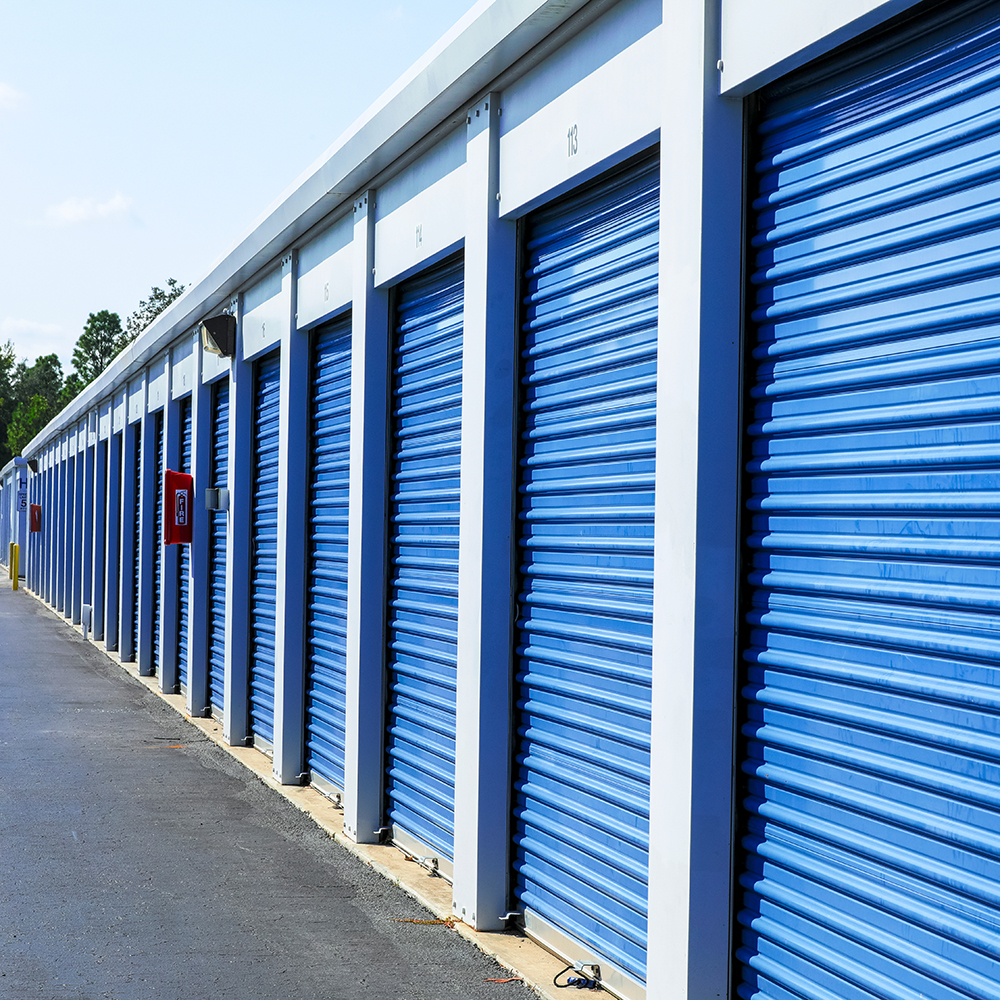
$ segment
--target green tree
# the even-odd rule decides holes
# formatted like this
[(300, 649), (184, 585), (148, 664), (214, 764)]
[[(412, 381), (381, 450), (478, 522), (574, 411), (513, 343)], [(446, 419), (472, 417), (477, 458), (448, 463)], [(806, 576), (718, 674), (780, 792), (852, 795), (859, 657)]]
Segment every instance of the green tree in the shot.
[(81, 335), (77, 341), (72, 356), (72, 363), (79, 380), (79, 388), (83, 388), (101, 374), (128, 343), (128, 338), (123, 332), (119, 315), (106, 309), (96, 313), (90, 313)]
[(57, 407), (60, 410), (66, 406), (85, 388), (87, 383), (84, 382), (76, 372), (72, 372), (66, 379), (58, 398)]
[(10, 379), (10, 388), (13, 405), (8, 419), (3, 429), (3, 451), (10, 451), (5, 461), (20, 453), (23, 448), (45, 425), (62, 406), (61, 397), (64, 385), (62, 366), (58, 356), (53, 354), (38, 357), (31, 366), (24, 360), (17, 363)]
[(135, 340), (153, 321), (156, 317), (184, 292), (185, 286), (178, 283), (175, 278), (167, 278), (165, 290), (153, 285), (149, 298), (140, 301), (139, 308), (129, 316), (126, 322), (126, 333), (128, 342)]
[(11, 455), (20, 455), (25, 446), (49, 421), (56, 411), (55, 406), (43, 396), (36, 393), (30, 399), (19, 402), (7, 427), (6, 443)]
[(15, 375), (17, 368), (17, 362), (14, 344), (9, 341), (4, 345), (0, 347), (0, 468), (6, 465), (13, 456), (7, 444), (7, 431), (17, 403), (15, 388)]
[(14, 375), (14, 396), (16, 403), (28, 403), (36, 394), (41, 396), (53, 407), (58, 401), (63, 388), (64, 380), (61, 362), (57, 354), (41, 356), (30, 367), (25, 359), (17, 364)]

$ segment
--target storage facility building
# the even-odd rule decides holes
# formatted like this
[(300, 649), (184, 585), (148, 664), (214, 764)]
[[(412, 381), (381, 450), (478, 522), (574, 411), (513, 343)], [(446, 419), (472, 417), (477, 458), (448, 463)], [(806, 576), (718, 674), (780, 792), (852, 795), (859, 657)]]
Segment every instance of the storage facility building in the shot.
[[(41, 530), (22, 537), (27, 587), (75, 624), (89, 608), (93, 637), (223, 726), (226, 741), (266, 752), (281, 783), (310, 782), (343, 804), (345, 833), (357, 842), (392, 841), (450, 880), (455, 916), (480, 930), (515, 926), (567, 960), (599, 965), (602, 985), (621, 998), (832, 1000), (996, 998), (1000, 991), (1000, 9), (998, 0), (483, 0), (339, 141), (255, 227), (27, 446), (30, 502), (41, 507)], [(167, 469), (193, 475), (192, 543), (167, 545), (162, 484)], [(2, 557), (22, 526), (12, 463), (0, 477)], [(200, 324), (226, 314), (236, 321), (232, 357), (206, 351)]]

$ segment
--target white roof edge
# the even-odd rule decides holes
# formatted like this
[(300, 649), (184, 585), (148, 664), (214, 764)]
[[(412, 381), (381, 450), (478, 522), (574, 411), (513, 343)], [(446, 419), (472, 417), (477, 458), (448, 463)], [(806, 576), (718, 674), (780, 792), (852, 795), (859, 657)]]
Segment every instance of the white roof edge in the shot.
[(481, 0), (361, 116), (261, 217), (241, 239), (210, 268), (209, 272), (166, 309), (106, 370), (37, 434), (22, 450), (26, 456), (34, 453), (87, 412), (192, 327), (235, 294), (249, 278), (368, 183), (419, 140), (496, 80), (502, 73), (586, 5), (611, 6), (598, 0)]

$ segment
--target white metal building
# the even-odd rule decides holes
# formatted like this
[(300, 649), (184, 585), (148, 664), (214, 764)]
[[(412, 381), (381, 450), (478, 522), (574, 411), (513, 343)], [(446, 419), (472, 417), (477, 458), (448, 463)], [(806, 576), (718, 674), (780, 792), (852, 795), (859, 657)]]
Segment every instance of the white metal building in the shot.
[[(259, 224), (24, 450), (44, 528), (28, 540), (28, 587), (74, 623), (90, 605), (95, 636), (199, 712), (219, 715), (228, 741), (259, 746), (283, 783), (311, 782), (344, 802), (346, 834), (362, 843), (385, 837), (435, 866), (453, 885), (455, 914), (479, 929), (513, 923), (565, 958), (599, 964), (603, 985), (623, 998), (987, 998), (1000, 994), (1000, 731), (998, 590), (1000, 405), (1000, 2), (886, 0), (483, 0), (262, 218)], [(166, 469), (193, 473), (198, 500), (191, 546), (163, 545), (160, 484)], [(239, 322), (232, 360), (202, 351), (198, 323), (227, 310)], [(200, 509), (205, 489), (228, 491), (228, 509)]]

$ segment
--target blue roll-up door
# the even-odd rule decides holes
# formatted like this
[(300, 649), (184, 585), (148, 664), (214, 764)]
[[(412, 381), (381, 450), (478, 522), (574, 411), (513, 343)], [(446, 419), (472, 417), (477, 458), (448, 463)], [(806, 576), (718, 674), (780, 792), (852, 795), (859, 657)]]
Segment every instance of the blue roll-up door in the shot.
[(58, 467), (58, 512), (59, 517), (56, 556), (56, 579), (57, 587), (53, 602), (57, 611), (62, 611), (64, 604), (65, 568), (67, 541), (66, 505), (67, 487), (66, 481), (68, 461), (60, 460)]
[(349, 316), (318, 330), (313, 341), (311, 410), (312, 424), (310, 487), (310, 567), (307, 615), (308, 665), (306, 712), (306, 744), (307, 766), (311, 774), (343, 791), (346, 712), (346, 626), (351, 364), (351, 320)]
[(152, 673), (157, 674), (161, 666), (161, 636), (163, 557), (162, 545), (163, 531), (163, 484), (164, 472), (163, 449), (163, 414), (162, 410), (154, 415), (154, 444), (155, 448), (153, 482), (155, 509), (153, 547), (153, 596)]
[(132, 586), (132, 627), (133, 659), (138, 662), (139, 636), (139, 581), (141, 534), (140, 523), (142, 504), (141, 475), (141, 426), (135, 426), (134, 431), (134, 465), (133, 469), (134, 505)]
[(521, 579), (515, 637), (518, 720), (515, 773), (514, 892), (528, 929), (570, 958), (597, 956), (605, 978), (626, 995), (637, 994), (645, 980), (648, 846), (658, 232), (658, 161), (654, 156), (535, 213), (526, 220), (522, 347), (522, 420), (517, 547)]
[(1000, 996), (1000, 517), (1000, 15), (995, 4), (941, 4), (938, 15), (905, 22), (762, 94), (756, 128), (756, 167), (752, 191), (751, 324), (747, 358), (746, 597), (741, 672), (741, 852), (738, 858), (737, 984), (742, 997), (918, 998), (952, 1000)]
[[(109, 481), (109, 489), (115, 490), (117, 514), (108, 525), (108, 531), (114, 533), (114, 551), (118, 556), (118, 566), (109, 562), (105, 567), (112, 583), (112, 591), (109, 595), (110, 601), (105, 608), (107, 627), (105, 637), (106, 641), (110, 640), (112, 644), (109, 648), (120, 651), (120, 637), (123, 623), (121, 617), (123, 613), (122, 590), (122, 583), (126, 577), (127, 570), (122, 560), (123, 551), (122, 504), (126, 457), (124, 448), (125, 434), (118, 432), (114, 449), (117, 459), (115, 465), (117, 474), (113, 483)], [(112, 450), (109, 443), (109, 459)]]
[(453, 856), (459, 512), (463, 315), (463, 261), (459, 256), (403, 284), (397, 289), (392, 374), (391, 500), (389, 533), (387, 810), (393, 838), (404, 847), (411, 839), (437, 856), (446, 874)]
[(253, 435), (254, 462), (252, 525), (250, 708), (250, 730), (256, 742), (270, 746), (273, 742), (275, 683), (275, 642), (277, 554), (280, 355), (276, 352), (256, 363)]
[[(100, 504), (94, 511), (95, 534), (100, 530), (101, 544), (96, 547), (92, 557), (94, 570), (92, 589), (92, 605), (98, 609), (94, 614), (94, 628), (99, 638), (106, 641), (107, 635), (106, 621), (107, 612), (104, 595), (108, 570), (106, 552), (109, 525), (107, 523), (108, 499), (108, 468), (109, 444), (108, 439), (98, 442), (99, 463), (95, 467), (95, 476), (99, 476), (96, 483), (96, 490), (100, 496)], [(98, 474), (100, 469), (104, 470), (103, 475)], [(104, 523), (98, 522), (98, 518), (102, 519)]]
[[(177, 647), (178, 681), (182, 690), (186, 691), (188, 683), (188, 662), (190, 619), (189, 599), (190, 579), (190, 545), (180, 543), (178, 565), (178, 636)], [(191, 475), (192, 467), (192, 412), (191, 397), (186, 397), (180, 404), (179, 420), (180, 426), (180, 471)]]
[[(208, 675), (208, 698), (213, 713), (220, 718), (223, 714), (225, 690), (226, 584), (228, 511), (212, 511), (211, 514), (209, 568)], [(213, 489), (228, 489), (229, 380), (225, 377), (213, 386), (210, 483)]]

